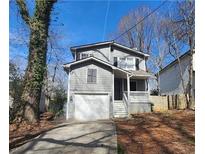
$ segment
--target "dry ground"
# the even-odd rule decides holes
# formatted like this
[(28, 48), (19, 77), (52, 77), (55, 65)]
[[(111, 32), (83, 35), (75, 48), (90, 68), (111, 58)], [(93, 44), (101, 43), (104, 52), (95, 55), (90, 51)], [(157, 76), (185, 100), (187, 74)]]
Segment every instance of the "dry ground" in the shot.
[(20, 123), (14, 122), (16, 123), (11, 123), (9, 126), (9, 148), (11, 149), (19, 146), (27, 142), (31, 139), (51, 129), (56, 125), (53, 121), (54, 114), (53, 116), (52, 113), (47, 112), (43, 114), (42, 114), (39, 122), (34, 123), (32, 124), (25, 121), (23, 121)]
[(119, 119), (115, 120), (118, 135), (117, 138), (120, 149), (121, 152), (124, 151), (124, 153), (133, 154), (173, 154), (171, 153), (178, 154), (190, 154), (194, 153), (195, 147), (195, 116), (194, 111), (170, 111), (166, 113), (155, 113), (139, 114), (133, 115), (133, 118), (127, 119)]

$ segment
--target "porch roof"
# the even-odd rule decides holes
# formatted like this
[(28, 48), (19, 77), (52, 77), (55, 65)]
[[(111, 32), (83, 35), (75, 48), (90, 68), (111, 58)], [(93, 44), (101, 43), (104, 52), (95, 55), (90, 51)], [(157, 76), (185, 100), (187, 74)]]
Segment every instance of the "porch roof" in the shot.
[(132, 76), (143, 77), (153, 77), (153, 74), (150, 73), (142, 70), (132, 70), (128, 71), (130, 72)]

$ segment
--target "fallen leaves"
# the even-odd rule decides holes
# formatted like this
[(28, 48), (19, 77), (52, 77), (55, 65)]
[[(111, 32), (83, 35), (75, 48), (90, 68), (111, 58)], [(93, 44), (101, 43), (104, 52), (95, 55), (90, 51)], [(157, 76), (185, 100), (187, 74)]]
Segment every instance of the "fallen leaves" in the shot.
[(148, 113), (138, 114), (132, 115), (132, 118), (128, 119), (117, 119), (115, 120), (117, 128), (117, 132), (118, 136), (117, 139), (121, 146), (125, 148), (125, 152), (130, 154), (137, 153), (139, 154), (144, 153), (142, 154), (171, 153), (183, 154), (190, 153), (188, 154), (194, 153), (195, 141), (195, 133), (194, 135), (195, 127), (194, 129), (195, 123), (195, 118), (194, 111), (186, 110), (180, 111), (174, 110), (166, 113)]
[(10, 124), (9, 129), (9, 148), (11, 149), (15, 147), (19, 146), (23, 144), (29, 140), (37, 136), (42, 133), (51, 129), (54, 128), (55, 125), (50, 121), (53, 120), (54, 116), (53, 114), (49, 112), (45, 112), (45, 113), (41, 115), (40, 120), (39, 122), (31, 124), (26, 121), (22, 121), (21, 123), (14, 123)]

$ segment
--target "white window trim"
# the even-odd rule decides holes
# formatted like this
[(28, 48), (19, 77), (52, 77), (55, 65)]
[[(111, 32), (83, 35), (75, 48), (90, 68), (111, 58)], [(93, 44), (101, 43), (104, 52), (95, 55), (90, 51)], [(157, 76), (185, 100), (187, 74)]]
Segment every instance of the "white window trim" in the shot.
[[(135, 61), (136, 57), (132, 57), (128, 56), (130, 57), (117, 57), (117, 67), (127, 70), (136, 70), (136, 59)], [(131, 58), (133, 59), (133, 65), (134, 65), (132, 69), (128, 68), (127, 69), (127, 65), (126, 66), (125, 68), (120, 67), (119, 64), (121, 60), (119, 59), (121, 58), (125, 58), (125, 63), (127, 64), (127, 62), (129, 61), (126, 59)], [(137, 59), (139, 59), (138, 57)]]
[(88, 53), (80, 53), (80, 59), (84, 59), (86, 58), (82, 58), (82, 54), (86, 54), (87, 55), (86, 59), (87, 57), (88, 59), (89, 55)]

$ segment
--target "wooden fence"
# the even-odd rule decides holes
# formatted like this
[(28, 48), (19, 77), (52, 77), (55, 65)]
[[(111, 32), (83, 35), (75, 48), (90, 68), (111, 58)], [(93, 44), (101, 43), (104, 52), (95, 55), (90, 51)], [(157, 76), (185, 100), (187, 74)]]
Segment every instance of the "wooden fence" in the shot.
[[(185, 109), (186, 107), (186, 100), (184, 96), (185, 95), (170, 95), (166, 96), (150, 96), (149, 99), (150, 101), (153, 105), (152, 110), (158, 112), (162, 112), (173, 109)], [(195, 104), (193, 104), (192, 103), (191, 108), (194, 108)]]

